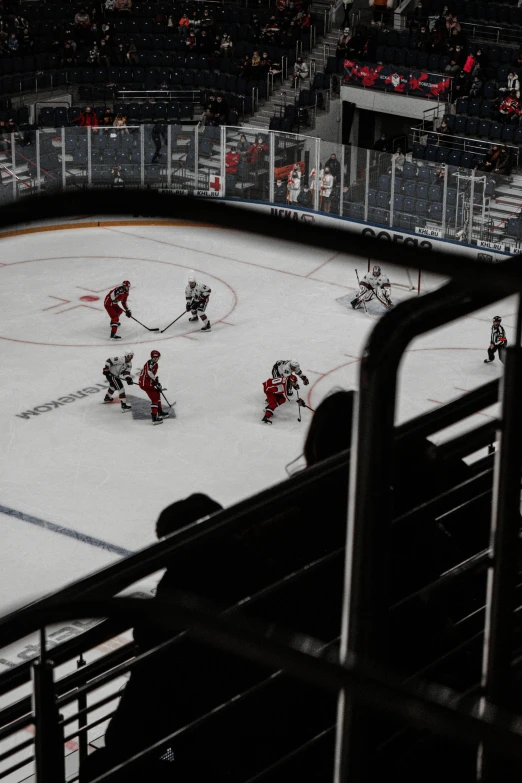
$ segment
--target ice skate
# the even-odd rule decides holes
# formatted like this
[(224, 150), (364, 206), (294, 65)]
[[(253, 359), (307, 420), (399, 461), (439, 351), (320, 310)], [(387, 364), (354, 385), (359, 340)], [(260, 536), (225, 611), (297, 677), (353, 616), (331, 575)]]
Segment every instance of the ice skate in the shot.
[(201, 328), (201, 331), (210, 331), (211, 327), (210, 323), (208, 320), (205, 326)]
[(199, 321), (199, 317), (197, 315), (189, 318), (189, 322)]
[(121, 339), (121, 337), (119, 335), (115, 334), (111, 334), (110, 337), (112, 339)]
[(265, 415), (262, 420), (262, 423), (267, 423), (272, 424), (271, 418), (270, 418)]
[(113, 397), (108, 394), (106, 394), (104, 398), (104, 403), (106, 403), (113, 402)]
[(131, 406), (124, 402), (122, 402), (121, 405), (122, 412), (124, 412), (132, 410), (132, 408)]

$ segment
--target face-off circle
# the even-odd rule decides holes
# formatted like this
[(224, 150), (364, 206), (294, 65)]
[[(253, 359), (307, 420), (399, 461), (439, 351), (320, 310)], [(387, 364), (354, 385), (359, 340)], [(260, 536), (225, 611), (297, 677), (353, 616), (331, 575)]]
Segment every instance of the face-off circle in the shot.
[[(164, 328), (185, 305), (185, 287), (193, 265), (155, 259), (117, 256), (85, 255), (74, 257), (69, 256), (29, 259), (6, 264), (0, 268), (0, 306), (2, 314), (0, 325), (0, 339), (30, 344), (63, 347), (98, 347), (109, 345), (110, 320), (103, 303), (107, 293), (127, 278), (137, 281), (131, 290), (129, 305), (143, 323), (151, 327)], [(212, 292), (210, 303), (212, 324), (225, 320), (236, 307), (238, 297), (229, 282), (203, 270), (198, 275), (211, 286)], [(123, 317), (120, 346), (128, 341), (136, 344), (162, 341), (191, 335), (200, 330), (180, 322), (171, 333), (149, 332)]]

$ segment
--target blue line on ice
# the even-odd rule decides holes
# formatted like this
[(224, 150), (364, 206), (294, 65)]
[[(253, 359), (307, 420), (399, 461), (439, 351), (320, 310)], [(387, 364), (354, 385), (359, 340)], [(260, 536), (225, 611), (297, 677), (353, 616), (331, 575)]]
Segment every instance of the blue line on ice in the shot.
[(72, 529), (38, 518), (8, 507), (0, 505), (0, 513), (16, 518), (55, 533), (69, 537), (86, 544), (122, 556), (128, 556), (134, 553), (131, 551), (99, 539), (84, 534)]

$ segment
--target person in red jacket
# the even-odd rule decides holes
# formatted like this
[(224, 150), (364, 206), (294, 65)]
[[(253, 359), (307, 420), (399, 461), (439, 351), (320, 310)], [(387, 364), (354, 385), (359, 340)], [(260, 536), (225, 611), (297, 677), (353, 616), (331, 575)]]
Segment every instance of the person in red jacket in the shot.
[[(296, 376), (293, 374), (287, 377), (282, 376), (278, 377), (272, 377), (263, 383), (263, 388), (267, 399), (264, 416), (262, 420), (263, 423), (272, 423), (271, 418), (273, 417), (275, 409), (285, 403), (289, 397), (293, 395), (293, 389), (299, 389)], [(298, 398), (296, 402), (300, 405), (305, 405), (304, 401)]]
[(232, 146), (230, 150), (226, 154), (225, 160), (226, 166), (226, 174), (236, 175), (239, 163), (241, 159), (240, 155), (237, 151), (235, 146)]
[(254, 143), (251, 144), (249, 148), (247, 153), (249, 162), (253, 164), (261, 163), (263, 162), (265, 153), (268, 152), (269, 148), (263, 136), (259, 136)]
[(127, 305), (127, 300), (130, 288), (130, 281), (126, 280), (121, 285), (111, 290), (106, 296), (104, 302), (104, 306), (111, 319), (111, 332), (110, 337), (114, 339), (122, 339), (116, 334), (117, 330), (120, 325), (119, 317), (123, 311), (129, 319), (132, 314)]
[(163, 419), (169, 417), (169, 412), (164, 412), (162, 408), (161, 397), (162, 386), (159, 381), (158, 374), (158, 362), (161, 356), (160, 352), (152, 349), (150, 358), (145, 364), (139, 376), (139, 386), (148, 396), (151, 401), (151, 410), (152, 424), (157, 425), (163, 423)]
[(86, 107), (84, 112), (80, 113), (81, 114), (72, 121), (75, 122), (79, 122), (80, 127), (86, 127), (88, 126), (96, 128), (98, 127), (98, 119), (96, 115), (92, 110), (91, 107)]

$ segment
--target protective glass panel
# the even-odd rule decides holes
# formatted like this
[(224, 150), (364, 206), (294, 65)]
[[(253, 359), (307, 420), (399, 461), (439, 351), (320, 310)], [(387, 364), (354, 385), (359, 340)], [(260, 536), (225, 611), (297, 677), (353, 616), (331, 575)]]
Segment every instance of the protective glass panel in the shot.
[(258, 149), (258, 135), (253, 131), (247, 128), (227, 127), (225, 131), (226, 142), (225, 147), (225, 196), (229, 198), (233, 197), (244, 198), (254, 198), (253, 194), (256, 183), (256, 167), (258, 158), (260, 166), (262, 157), (264, 165), (268, 159), (268, 148), (264, 150)]
[[(63, 130), (63, 141), (65, 148), (64, 163), (65, 161), (65, 187), (73, 187), (85, 185), (87, 181), (88, 153), (88, 129), (85, 127), (65, 127)], [(62, 139), (62, 130), (60, 127), (59, 132), (59, 160), (61, 163), (63, 154)], [(63, 169), (62, 167), (61, 175), (62, 177)]]
[(292, 206), (299, 206), (309, 210), (313, 209), (313, 185), (315, 181), (316, 153), (316, 140), (295, 134), (278, 132), (273, 134), (274, 144), (274, 202), (286, 204)]
[(218, 126), (212, 126), (203, 126), (196, 130), (198, 137), (198, 163), (197, 194), (205, 196), (216, 196), (220, 194), (221, 184), (221, 159), (222, 155), (221, 144), (221, 128)]
[(174, 192), (182, 194), (194, 194), (196, 182), (196, 128), (184, 128), (179, 124), (172, 124), (170, 128), (171, 138), (171, 155), (170, 178), (170, 187)]
[[(37, 132), (37, 141), (39, 156), (40, 193), (51, 193), (62, 189), (62, 173), (61, 156), (62, 152), (61, 137), (61, 129), (46, 127)], [(35, 154), (35, 162), (37, 157)]]
[(342, 212), (343, 216), (359, 220), (363, 220), (365, 216), (365, 175), (367, 156), (366, 150), (351, 146), (344, 146), (344, 169), (343, 202)]

